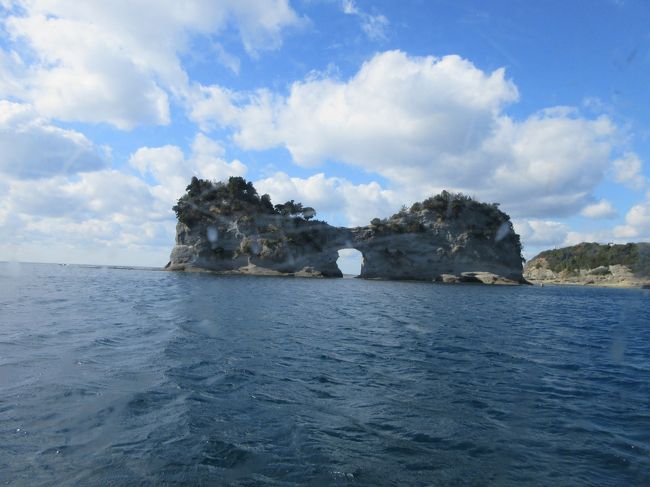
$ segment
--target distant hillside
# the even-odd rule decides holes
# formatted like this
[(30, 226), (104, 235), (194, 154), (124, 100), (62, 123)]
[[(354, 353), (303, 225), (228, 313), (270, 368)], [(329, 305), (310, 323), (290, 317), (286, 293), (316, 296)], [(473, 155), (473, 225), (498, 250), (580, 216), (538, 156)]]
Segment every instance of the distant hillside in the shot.
[(650, 243), (634, 243), (607, 245), (595, 243), (582, 243), (574, 246), (545, 251), (536, 256), (531, 262), (543, 258), (547, 261), (549, 269), (555, 272), (572, 271), (579, 269), (594, 269), (602, 266), (619, 265), (628, 266), (632, 272), (640, 277), (650, 277)]
[(544, 282), (607, 285), (634, 286), (643, 285), (650, 281), (650, 243), (607, 244), (589, 243), (582, 243), (574, 246), (551, 250), (542, 252), (527, 262), (524, 271), (525, 278), (532, 281)]

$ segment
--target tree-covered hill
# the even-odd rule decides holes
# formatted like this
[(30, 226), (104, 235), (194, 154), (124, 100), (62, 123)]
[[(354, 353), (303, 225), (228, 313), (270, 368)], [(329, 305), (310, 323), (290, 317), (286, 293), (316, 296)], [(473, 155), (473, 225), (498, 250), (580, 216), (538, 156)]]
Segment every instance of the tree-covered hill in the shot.
[(582, 243), (577, 245), (558, 249), (543, 251), (528, 262), (527, 267), (538, 268), (542, 266), (544, 260), (549, 269), (557, 273), (564, 271), (572, 272), (582, 269), (594, 269), (602, 266), (619, 265), (624, 265), (629, 267), (637, 277), (650, 277), (650, 243), (605, 244), (593, 243)]

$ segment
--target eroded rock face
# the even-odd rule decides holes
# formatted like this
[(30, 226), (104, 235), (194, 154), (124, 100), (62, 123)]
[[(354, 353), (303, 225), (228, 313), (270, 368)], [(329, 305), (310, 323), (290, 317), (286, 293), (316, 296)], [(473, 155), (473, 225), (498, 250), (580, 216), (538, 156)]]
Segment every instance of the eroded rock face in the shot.
[(470, 282), (462, 276), (467, 273), (490, 273), (515, 282), (523, 282), (519, 238), (514, 232), (507, 216), (494, 207), (466, 202), (460, 204), (457, 213), (443, 218), (436, 210), (423, 208), (399, 213), (384, 221), (354, 230), (356, 248), (363, 254), (364, 258), (360, 277), (369, 278), (431, 280), (445, 281), (441, 276), (456, 276), (459, 282)]
[(337, 265), (338, 249), (343, 245), (340, 241), (342, 234), (338, 229), (323, 222), (312, 222), (276, 215), (254, 214), (238, 214), (222, 215), (213, 211), (211, 215), (192, 224), (177, 222), (176, 242), (167, 268), (171, 270), (206, 270), (228, 273), (276, 275), (291, 275), (296, 274), (326, 277), (343, 277)]
[(193, 181), (175, 209), (179, 217), (176, 234), (176, 242), (167, 269), (188, 271), (205, 270), (224, 273), (326, 277), (343, 277), (337, 265), (338, 249), (351, 248), (359, 250), (363, 257), (360, 278), (427, 280), (445, 282), (523, 283), (520, 239), (514, 232), (508, 216), (493, 205), (481, 204), (463, 196), (445, 193), (416, 204), (384, 220), (374, 219), (369, 226), (353, 228), (334, 227), (322, 221), (309, 221), (315, 212), (292, 202), (272, 207), (266, 194), (259, 199), (250, 184), (238, 178), (231, 178), (230, 182), (214, 184), (199, 180)]

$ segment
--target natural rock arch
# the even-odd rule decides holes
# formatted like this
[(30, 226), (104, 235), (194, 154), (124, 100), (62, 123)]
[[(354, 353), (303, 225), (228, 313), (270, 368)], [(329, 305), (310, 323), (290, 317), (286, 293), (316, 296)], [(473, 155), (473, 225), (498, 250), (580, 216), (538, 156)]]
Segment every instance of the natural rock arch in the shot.
[(312, 221), (315, 212), (311, 207), (308, 216), (300, 203), (290, 202), (273, 206), (268, 195), (258, 196), (253, 185), (240, 178), (231, 178), (227, 183), (213, 183), (194, 178), (187, 191), (174, 208), (178, 217), (175, 245), (167, 268), (171, 270), (204, 270), (229, 274), (262, 274), (331, 277), (343, 277), (337, 263), (339, 250), (352, 247), (362, 253), (363, 261), (359, 278), (429, 280), (474, 279), (475, 275), (488, 273), (513, 282), (523, 282), (520, 238), (514, 231), (509, 217), (494, 204), (480, 203), (463, 195), (444, 192), (382, 220), (376, 218), (367, 226), (354, 228), (334, 227), (322, 221)]
[(345, 247), (337, 250), (339, 257), (337, 260), (337, 266), (344, 275), (348, 274), (356, 276), (360, 276), (362, 272), (364, 257), (362, 252), (352, 247)]

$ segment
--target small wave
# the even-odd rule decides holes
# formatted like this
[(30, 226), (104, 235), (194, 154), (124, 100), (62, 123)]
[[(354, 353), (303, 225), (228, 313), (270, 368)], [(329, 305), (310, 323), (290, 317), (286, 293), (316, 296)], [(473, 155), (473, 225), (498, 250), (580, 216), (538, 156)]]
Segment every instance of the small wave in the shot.
[[(244, 279), (69, 267), (27, 266), (11, 278), (22, 299), (0, 294), (3, 323), (0, 329), (0, 433), (4, 439), (0, 465), (3, 477), (17, 485), (361, 485), (504, 485), (589, 484), (595, 477), (603, 485), (643, 485), (643, 474), (650, 471), (647, 443), (650, 437), (647, 378), (650, 344), (645, 338), (650, 294), (573, 289), (463, 288), (384, 282)], [(613, 342), (625, 344), (624, 354), (612, 355)]]

